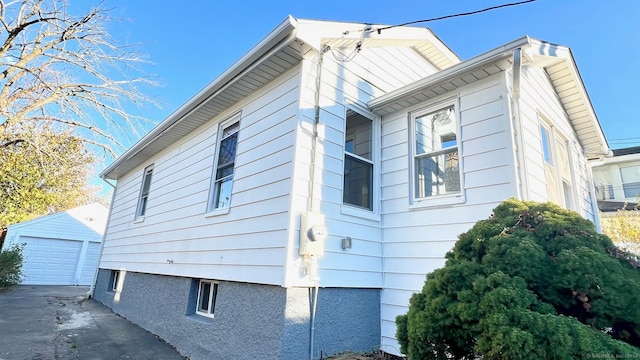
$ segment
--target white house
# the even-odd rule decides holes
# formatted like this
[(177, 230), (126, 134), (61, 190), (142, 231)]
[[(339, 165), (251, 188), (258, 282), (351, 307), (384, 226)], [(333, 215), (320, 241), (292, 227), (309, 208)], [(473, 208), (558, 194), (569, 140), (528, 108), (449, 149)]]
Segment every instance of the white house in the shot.
[(598, 216), (587, 159), (605, 155), (610, 151), (568, 48), (524, 37), (463, 62), (428, 29), (303, 20), (289, 17), (250, 51), (103, 171), (102, 177), (117, 183), (93, 297), (163, 338), (192, 359), (315, 358), (345, 350), (364, 351), (376, 347), (398, 355), (394, 318), (407, 311), (409, 296), (422, 288), (426, 273), (440, 267), (459, 234), (469, 229), (477, 220), (487, 218), (495, 206), (508, 197), (541, 201), (552, 200), (595, 221)]
[(108, 216), (108, 209), (99, 203), (94, 203), (8, 226), (3, 248), (7, 249), (14, 244), (24, 244), (23, 280), (21, 284), (30, 285), (92, 285), (98, 264), (100, 247)]
[(629, 148), (613, 149), (611, 157), (604, 158), (591, 161), (597, 200), (602, 211), (613, 211), (622, 208), (627, 204), (631, 209), (638, 201), (638, 196), (640, 196), (640, 147), (627, 147)]

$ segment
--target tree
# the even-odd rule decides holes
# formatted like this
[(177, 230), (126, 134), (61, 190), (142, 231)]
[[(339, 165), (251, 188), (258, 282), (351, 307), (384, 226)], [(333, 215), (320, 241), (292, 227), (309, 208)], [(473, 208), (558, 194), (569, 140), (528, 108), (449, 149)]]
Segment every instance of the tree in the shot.
[(68, 4), (63, 0), (22, 0), (10, 1), (0, 0), (0, 134), (4, 135), (4, 142), (0, 143), (0, 149), (30, 140), (22, 137), (24, 129), (47, 122), (55, 130), (71, 130), (84, 142), (101, 148), (113, 157), (124, 148), (118, 139), (132, 133), (137, 137), (143, 118), (132, 115), (126, 109), (128, 105), (149, 103), (149, 99), (140, 92), (138, 87), (151, 83), (148, 78), (139, 75), (137, 66), (143, 62), (141, 55), (128, 46), (118, 46), (109, 36), (106, 25), (110, 20), (108, 9), (94, 8), (79, 17), (68, 14)]
[[(64, 210), (86, 203), (91, 192), (86, 183), (91, 172), (91, 165), (94, 161), (94, 155), (86, 149), (83, 140), (69, 132), (54, 131), (45, 125), (27, 130), (23, 130), (20, 141), (4, 148), (0, 153), (0, 161), (4, 170), (0, 172), (0, 228), (42, 215)], [(6, 137), (0, 136), (0, 141), (9, 141)]]
[(453, 250), (447, 254), (445, 267), (428, 274), (422, 292), (412, 296), (408, 313), (397, 318), (397, 335), (402, 351), (412, 359), (566, 359), (604, 357), (640, 357), (640, 280), (639, 263), (636, 257), (615, 247), (609, 238), (596, 232), (593, 224), (577, 214), (550, 203), (542, 204), (511, 199), (499, 205), (490, 219), (480, 221), (469, 231), (461, 235)]
[(110, 20), (108, 9), (96, 7), (79, 16), (71, 15), (67, 2), (63, 0), (0, 0), (0, 148), (2, 164), (0, 171), (0, 231), (6, 225), (81, 204), (90, 194), (84, 194), (89, 168), (101, 152), (103, 156), (114, 157), (124, 149), (121, 139), (137, 138), (146, 120), (126, 110), (151, 103), (138, 88), (152, 84), (136, 67), (144, 63), (143, 57), (130, 46), (121, 46), (111, 39), (106, 27)]

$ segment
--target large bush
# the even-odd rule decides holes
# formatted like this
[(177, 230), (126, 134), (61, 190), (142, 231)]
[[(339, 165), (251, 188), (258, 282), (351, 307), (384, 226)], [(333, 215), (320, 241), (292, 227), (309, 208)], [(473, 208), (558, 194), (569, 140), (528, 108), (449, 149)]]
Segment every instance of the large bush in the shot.
[(13, 244), (7, 249), (0, 252), (0, 289), (11, 287), (17, 285), (21, 282), (22, 276), (23, 252), (24, 244)]
[(445, 267), (428, 274), (422, 292), (412, 296), (408, 313), (397, 318), (397, 335), (402, 351), (411, 359), (565, 359), (611, 357), (640, 357), (640, 275), (637, 258), (615, 247), (609, 238), (596, 232), (593, 224), (576, 213), (549, 203), (542, 204), (511, 199), (499, 205), (489, 219), (480, 221), (469, 231), (461, 235), (453, 250), (447, 254)]

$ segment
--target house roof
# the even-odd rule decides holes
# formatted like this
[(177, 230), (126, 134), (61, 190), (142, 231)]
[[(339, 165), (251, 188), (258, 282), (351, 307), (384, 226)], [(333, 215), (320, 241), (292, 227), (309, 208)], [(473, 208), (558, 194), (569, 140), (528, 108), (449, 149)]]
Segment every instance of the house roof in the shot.
[(306, 56), (312, 56), (325, 45), (336, 48), (345, 47), (354, 47), (359, 43), (361, 47), (404, 46), (411, 47), (440, 71), (461, 61), (458, 57), (427, 28), (402, 27), (392, 28), (379, 32), (366, 30), (380, 26), (356, 23), (302, 20), (289, 16), (260, 42), (230, 67), (148, 133), (99, 174), (102, 178), (115, 180), (149, 160), (153, 156), (188, 134), (276, 78), (294, 67)]
[(629, 147), (625, 148), (615, 149), (612, 150), (613, 156), (621, 156), (626, 155), (639, 154), (640, 152), (640, 146), (636, 146), (634, 147)]
[(590, 159), (608, 155), (609, 147), (569, 48), (534, 39), (525, 36), (470, 59), (459, 63), (425, 78), (369, 101), (369, 107), (377, 114), (386, 115), (420, 103), (473, 82), (490, 76), (498, 72), (511, 69), (514, 62), (514, 50), (521, 49), (523, 56), (522, 66), (538, 66), (544, 68), (584, 149)]
[(48, 215), (41, 216), (33, 219), (10, 225), (7, 228), (12, 231), (23, 228), (28, 228), (40, 223), (44, 223), (67, 217), (71, 217), (90, 228), (94, 229), (98, 234), (102, 234), (104, 231), (108, 215), (109, 209), (98, 202), (79, 206), (74, 208)]

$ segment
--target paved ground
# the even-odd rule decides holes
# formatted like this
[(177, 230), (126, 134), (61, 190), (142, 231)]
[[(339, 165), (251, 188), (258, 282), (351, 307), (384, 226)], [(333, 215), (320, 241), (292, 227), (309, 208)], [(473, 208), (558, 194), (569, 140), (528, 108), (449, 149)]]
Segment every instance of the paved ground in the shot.
[(58, 286), (29, 286), (25, 285), (0, 293), (0, 360), (114, 360), (119, 359), (152, 360), (185, 360), (182, 356), (170, 346), (152, 334), (124, 319), (94, 300), (87, 300), (88, 287)]

